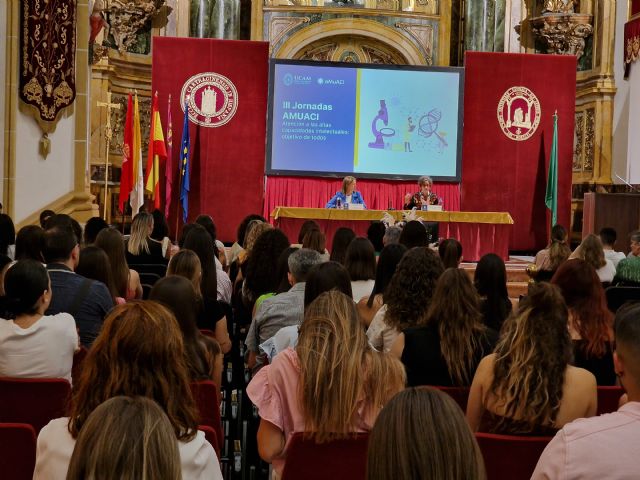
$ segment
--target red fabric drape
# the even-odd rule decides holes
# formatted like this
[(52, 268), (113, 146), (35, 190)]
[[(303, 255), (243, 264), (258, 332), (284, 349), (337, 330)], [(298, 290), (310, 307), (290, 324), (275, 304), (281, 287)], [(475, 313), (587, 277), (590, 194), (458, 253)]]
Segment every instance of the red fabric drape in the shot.
[[(265, 198), (263, 215), (267, 218), (276, 206), (283, 206), (317, 208), (324, 208), (326, 204), (342, 186), (342, 179), (314, 177), (297, 177), (269, 176), (266, 180)], [(356, 189), (362, 193), (367, 208), (385, 210), (390, 208), (402, 209), (405, 193), (415, 193), (418, 189), (417, 182), (358, 179)], [(458, 183), (435, 183), (432, 190), (443, 199), (444, 209), (450, 211), (460, 211), (460, 188)]]
[(633, 16), (639, 14), (640, 14), (640, 0), (631, 0), (631, 16)]
[[(550, 217), (545, 205), (545, 195), (548, 167), (553, 134), (553, 113), (558, 112), (558, 223), (568, 228), (570, 220), (575, 101), (576, 61), (575, 56), (467, 52), (465, 58), (464, 130), (461, 205), (462, 211), (508, 211), (514, 220), (509, 247), (513, 250), (533, 250), (542, 248), (547, 242)], [(537, 99), (540, 118), (538, 126), (527, 139), (520, 127), (517, 139), (510, 138), (503, 132), (500, 122), (515, 121), (514, 110), (509, 110), (509, 117), (505, 118), (505, 110), (497, 111), (502, 98), (508, 106), (509, 92), (520, 96), (522, 87), (528, 89)]]

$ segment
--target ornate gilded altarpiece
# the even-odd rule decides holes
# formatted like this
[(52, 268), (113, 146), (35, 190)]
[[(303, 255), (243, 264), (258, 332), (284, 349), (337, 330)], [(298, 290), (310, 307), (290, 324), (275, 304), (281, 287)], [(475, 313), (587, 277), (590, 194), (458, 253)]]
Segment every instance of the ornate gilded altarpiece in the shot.
[(427, 65), (449, 65), (451, 25), (450, 3), (433, 0), (366, 0), (362, 3), (356, 2), (325, 2), (321, 0), (254, 0), (252, 15), (252, 39), (269, 41), (271, 57), (313, 60), (392, 64)]

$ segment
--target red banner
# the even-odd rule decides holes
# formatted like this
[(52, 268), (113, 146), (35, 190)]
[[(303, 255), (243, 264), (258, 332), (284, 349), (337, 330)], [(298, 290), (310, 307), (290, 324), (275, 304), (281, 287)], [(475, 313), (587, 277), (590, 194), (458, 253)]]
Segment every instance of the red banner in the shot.
[(550, 220), (545, 204), (545, 194), (548, 165), (553, 133), (553, 115), (556, 110), (559, 118), (558, 169), (558, 222), (568, 228), (570, 220), (576, 77), (576, 58), (571, 56), (467, 52), (465, 59), (464, 131), (461, 206), (462, 211), (508, 211), (514, 220), (509, 250), (532, 250), (541, 248), (547, 243)]
[[(191, 187), (189, 195), (189, 222), (199, 214), (210, 214), (218, 227), (218, 237), (224, 241), (234, 241), (237, 226), (245, 215), (262, 212), (268, 73), (268, 43), (260, 42), (161, 37), (153, 37), (152, 91), (158, 91), (163, 125), (168, 125), (166, 116), (168, 97), (172, 95), (171, 112), (173, 119), (182, 119), (185, 103), (189, 112), (191, 145)], [(182, 120), (174, 126), (173, 138), (182, 138)], [(176, 200), (171, 207), (170, 228), (175, 229)], [(173, 190), (176, 196), (180, 190), (176, 171)], [(173, 148), (173, 164), (178, 165), (178, 150)], [(163, 188), (160, 197), (164, 198), (164, 177), (159, 182)]]
[(638, 14), (640, 14), (640, 0), (631, 0), (631, 11), (630, 13), (632, 17)]
[(640, 18), (627, 22), (624, 27), (624, 50), (625, 78), (628, 77), (630, 69), (630, 64), (636, 61), (640, 56)]

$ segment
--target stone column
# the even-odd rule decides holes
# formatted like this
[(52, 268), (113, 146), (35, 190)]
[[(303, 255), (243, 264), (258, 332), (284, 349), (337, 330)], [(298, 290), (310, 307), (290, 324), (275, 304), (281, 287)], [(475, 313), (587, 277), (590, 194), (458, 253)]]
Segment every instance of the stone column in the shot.
[(506, 0), (467, 0), (465, 7), (465, 21), (464, 44), (465, 50), (480, 51), (500, 52), (504, 51), (504, 41)]
[(239, 39), (240, 21), (240, 0), (191, 0), (190, 7), (190, 36), (201, 38)]

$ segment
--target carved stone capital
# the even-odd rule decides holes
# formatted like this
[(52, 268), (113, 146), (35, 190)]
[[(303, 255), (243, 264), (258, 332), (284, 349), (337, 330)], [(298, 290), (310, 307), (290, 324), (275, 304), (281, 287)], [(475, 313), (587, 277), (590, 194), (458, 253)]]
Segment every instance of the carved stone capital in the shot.
[(108, 14), (109, 24), (109, 32), (113, 37), (119, 50), (123, 52), (135, 44), (138, 32), (145, 27), (148, 21), (159, 13), (166, 0), (111, 0), (107, 1), (105, 0), (106, 6), (103, 11)]
[(542, 13), (564, 13), (566, 14), (575, 12), (579, 2), (578, 0), (544, 0), (544, 4), (543, 6)]
[(592, 23), (593, 16), (589, 14), (576, 14), (550, 13), (530, 20), (533, 32), (537, 39), (541, 40), (546, 47), (547, 53), (565, 55), (575, 55), (578, 59), (583, 55), (585, 47), (585, 39), (593, 34), (593, 28)]

